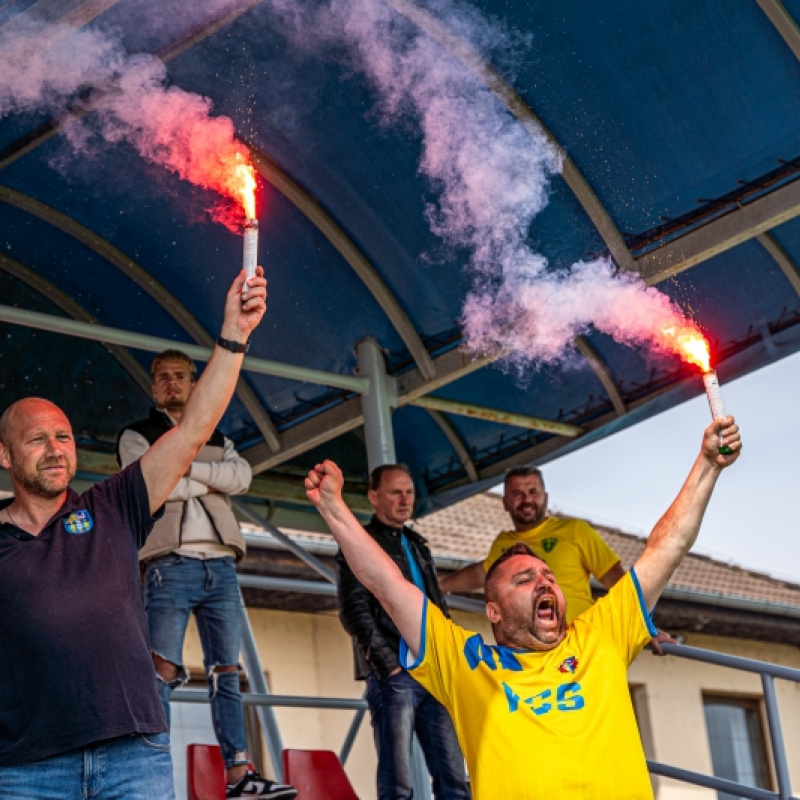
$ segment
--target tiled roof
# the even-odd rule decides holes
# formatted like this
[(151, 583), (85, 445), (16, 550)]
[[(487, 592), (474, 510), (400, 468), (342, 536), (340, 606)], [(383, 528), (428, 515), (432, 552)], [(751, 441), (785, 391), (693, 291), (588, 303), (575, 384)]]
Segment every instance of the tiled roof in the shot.
[[(435, 555), (474, 561), (483, 559), (497, 533), (511, 527), (508, 515), (503, 509), (501, 496), (485, 492), (422, 518), (415, 523), (415, 529), (427, 539)], [(689, 554), (668, 583), (670, 588), (800, 607), (800, 585), (783, 581), (702, 555)], [(645, 538), (593, 523), (604, 539), (620, 556), (624, 567), (631, 567), (645, 546)]]

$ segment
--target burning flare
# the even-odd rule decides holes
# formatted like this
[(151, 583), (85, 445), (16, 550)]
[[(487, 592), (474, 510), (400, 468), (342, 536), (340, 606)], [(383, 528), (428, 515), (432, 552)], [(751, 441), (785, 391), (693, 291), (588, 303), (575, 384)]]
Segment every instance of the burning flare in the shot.
[(689, 325), (677, 327), (673, 325), (660, 329), (663, 336), (663, 347), (675, 353), (688, 363), (696, 365), (705, 373), (711, 371), (710, 360), (710, 350), (708, 342), (701, 332), (696, 327)]
[(235, 180), (234, 187), (234, 194), (239, 198), (245, 213), (245, 217), (250, 220), (256, 218), (256, 184), (255, 170), (248, 157), (237, 151), (236, 156), (237, 163), (234, 169)]

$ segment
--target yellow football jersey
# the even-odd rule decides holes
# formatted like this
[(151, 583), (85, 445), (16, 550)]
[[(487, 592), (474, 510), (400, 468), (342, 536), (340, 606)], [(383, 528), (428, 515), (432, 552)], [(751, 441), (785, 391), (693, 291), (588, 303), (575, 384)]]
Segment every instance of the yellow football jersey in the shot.
[(434, 604), (425, 601), (421, 650), (415, 660), (403, 642), (402, 654), (410, 674), (446, 706), (453, 720), (472, 781), (474, 800), (651, 800), (653, 795), (627, 684), (627, 668), (655, 632), (634, 573), (630, 571), (611, 591), (571, 624), (563, 642), (549, 652), (534, 652), (487, 644), (479, 634), (466, 631), (445, 617)]
[(526, 543), (552, 570), (567, 602), (567, 622), (571, 621), (594, 603), (588, 576), (593, 575), (599, 579), (621, 559), (588, 523), (580, 519), (548, 517), (539, 525), (526, 531), (503, 531), (497, 536), (483, 565), (486, 572), (503, 552), (518, 542)]

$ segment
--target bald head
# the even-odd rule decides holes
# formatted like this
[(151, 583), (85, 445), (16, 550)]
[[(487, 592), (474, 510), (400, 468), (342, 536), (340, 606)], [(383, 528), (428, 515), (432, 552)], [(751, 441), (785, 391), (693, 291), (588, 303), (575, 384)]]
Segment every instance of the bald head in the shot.
[(15, 431), (19, 431), (27, 422), (42, 414), (61, 416), (69, 427), (69, 423), (63, 411), (53, 403), (45, 399), (36, 397), (28, 397), (20, 400), (9, 406), (0, 418), (0, 444), (11, 445)]
[(10, 406), (0, 418), (0, 465), (9, 470), (17, 497), (27, 494), (46, 499), (56, 499), (62, 496), (75, 473), (77, 464), (74, 440), (70, 423), (63, 411), (49, 400), (31, 397), (20, 400)]

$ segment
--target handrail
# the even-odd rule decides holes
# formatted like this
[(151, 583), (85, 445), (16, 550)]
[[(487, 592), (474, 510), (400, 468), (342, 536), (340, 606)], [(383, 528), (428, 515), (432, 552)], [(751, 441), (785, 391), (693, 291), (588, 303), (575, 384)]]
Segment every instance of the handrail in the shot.
[[(367, 710), (368, 706), (365, 698), (342, 698), (267, 694), (252, 692), (242, 692), (241, 696), (243, 705), (257, 706), (308, 708), (315, 708), (339, 710), (355, 710), (355, 714), (339, 753), (340, 764), (345, 765)], [(177, 702), (208, 703), (208, 693), (203, 689), (174, 689), (170, 699)]]
[[(244, 705), (257, 706), (312, 708), (343, 710), (353, 710), (357, 711), (368, 708), (365, 698), (349, 698), (283, 695), (248, 692), (242, 692), (241, 697)], [(171, 698), (178, 702), (201, 703), (208, 703), (208, 694), (206, 690), (181, 688), (173, 691)]]
[(725, 792), (734, 796), (756, 800), (774, 800), (780, 796), (770, 791), (747, 786), (725, 779), (707, 775), (647, 760), (647, 764), (651, 773), (698, 785), (703, 787)]
[(788, 766), (782, 733), (774, 684), (776, 678), (800, 683), (800, 670), (744, 657), (677, 644), (662, 643), (662, 648), (666, 654), (761, 675), (764, 701), (767, 717), (773, 765), (778, 785), (778, 793), (745, 785), (733, 781), (647, 760), (648, 769), (652, 773), (754, 800), (797, 800), (792, 794), (789, 777)]
[(688, 659), (749, 672), (768, 675), (772, 677), (800, 683), (800, 669), (788, 667), (758, 660), (716, 651), (712, 651), (681, 644), (662, 643), (662, 648), (666, 654), (676, 655)]

